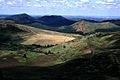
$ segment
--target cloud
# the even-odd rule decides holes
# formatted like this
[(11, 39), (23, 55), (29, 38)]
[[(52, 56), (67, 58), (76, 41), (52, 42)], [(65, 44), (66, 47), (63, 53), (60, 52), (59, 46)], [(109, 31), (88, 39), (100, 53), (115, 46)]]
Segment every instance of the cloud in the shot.
[(79, 0), (82, 2), (89, 2), (89, 0)]
[(6, 2), (6, 4), (11, 5), (13, 5), (13, 2)]
[(117, 3), (113, 2), (109, 2), (114, 0), (101, 1), (103, 0), (99, 0), (94, 3), (98, 4), (109, 5), (115, 5)]
[(107, 2), (114, 2), (114, 0), (107, 0)]
[(108, 8), (115, 7), (113, 8), (118, 7), (120, 7), (120, 6), (117, 1), (115, 3), (115, 0), (93, 0), (95, 1), (91, 0), (0, 0), (0, 4), (4, 4), (6, 6), (10, 6), (19, 7), (20, 6), (24, 8), (26, 6), (27, 7), (31, 7), (32, 8), (33, 7), (44, 8), (42, 7), (47, 8), (66, 8), (64, 9), (69, 8), (91, 8), (89, 7), (93, 8), (97, 8), (100, 9), (97, 7), (101, 7), (104, 8), (102, 7)]

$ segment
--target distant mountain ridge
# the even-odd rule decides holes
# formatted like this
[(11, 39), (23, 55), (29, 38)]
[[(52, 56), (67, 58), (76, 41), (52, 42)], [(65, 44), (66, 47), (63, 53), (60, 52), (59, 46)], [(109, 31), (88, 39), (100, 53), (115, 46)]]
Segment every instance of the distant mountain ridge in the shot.
[(29, 15), (24, 13), (22, 14), (12, 15), (5, 18), (5, 20), (12, 20), (16, 22), (16, 23), (23, 24), (27, 24), (35, 22), (35, 19)]
[(24, 13), (25, 14), (22, 14), (12, 15), (5, 18), (5, 20), (11, 20), (15, 21), (15, 22), (20, 24), (24, 24), (35, 27), (42, 29), (44, 29), (56, 31), (68, 33), (81, 33), (79, 34), (83, 33), (81, 34), (100, 32), (111, 32), (120, 31), (120, 20), (108, 20), (102, 21), (98, 22), (100, 21), (89, 20), (83, 19), (79, 21), (73, 21), (61, 16), (55, 15), (48, 15), (40, 17), (38, 17), (36, 18)]
[(54, 27), (58, 27), (63, 26), (70, 25), (76, 22), (65, 18), (61, 16), (57, 16), (53, 15), (49, 16), (45, 16), (38, 18), (37, 19), (27, 14), (23, 13), (23, 14), (12, 15), (5, 18), (5, 20), (12, 20), (16, 22), (16, 23), (23, 24), (28, 24), (37, 23), (48, 26)]
[(40, 24), (41, 23), (48, 26), (57, 27), (68, 25), (70, 25), (76, 22), (65, 18), (61, 16), (58, 16), (52, 15), (50, 16), (44, 16), (38, 19), (39, 22), (40, 20)]

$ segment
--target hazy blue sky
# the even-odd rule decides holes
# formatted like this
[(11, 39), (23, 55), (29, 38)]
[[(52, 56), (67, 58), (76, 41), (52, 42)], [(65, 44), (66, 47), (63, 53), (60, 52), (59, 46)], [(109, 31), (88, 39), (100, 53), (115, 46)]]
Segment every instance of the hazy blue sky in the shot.
[(97, 16), (120, 16), (120, 0), (0, 0), (0, 14), (11, 14), (22, 13), (26, 13), (36, 15), (80, 15)]

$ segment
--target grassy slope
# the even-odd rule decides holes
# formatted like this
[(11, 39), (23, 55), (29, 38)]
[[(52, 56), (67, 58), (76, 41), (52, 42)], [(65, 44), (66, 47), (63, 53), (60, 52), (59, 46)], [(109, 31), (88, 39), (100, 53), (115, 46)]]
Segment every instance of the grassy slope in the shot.
[[(59, 45), (54, 46), (46, 49), (41, 49), (44, 51), (50, 50), (52, 54), (53, 53), (57, 55), (59, 54), (60, 57), (56, 58), (62, 61), (64, 63), (55, 66), (47, 67), (41, 68), (43, 67), (18, 67), (6, 68), (2, 69), (4, 77), (8, 78), (21, 79), (33, 79), (40, 80), (38, 79), (53, 80), (59, 79), (64, 80), (64, 79), (69, 80), (119, 80), (120, 66), (120, 53), (119, 55), (120, 47), (120, 32), (116, 32), (114, 33), (98, 33), (93, 35), (89, 35), (81, 37), (80, 37), (72, 42), (73, 41)], [(86, 49), (88, 49), (92, 51), (87, 51), (87, 54), (84, 53), (86, 53)], [(58, 51), (61, 51), (61, 53), (59, 52), (58, 54)], [(62, 59), (60, 58), (62, 55)], [(18, 73), (20, 74), (22, 75), (18, 75)], [(72, 48), (75, 47), (77, 48)], [(68, 60), (67, 62), (65, 61)], [(20, 77), (23, 76), (25, 77)], [(75, 56), (72, 56), (73, 55)], [(69, 57), (70, 56), (72, 57)]]
[[(70, 40), (71, 40), (71, 37), (73, 40), (73, 36), (77, 36), (79, 35), (67, 34), (51, 31), (40, 29), (35, 28), (28, 26), (17, 24), (13, 22), (7, 21), (3, 21), (1, 22), (0, 23), (0, 32), (1, 38), (0, 36), (1, 40), (0, 38), (1, 42), (0, 40), (0, 52), (1, 62), (5, 59), (5, 63), (6, 63), (10, 64), (9, 63), (9, 59), (12, 60), (16, 59), (20, 62), (32, 61), (34, 59), (39, 56), (44, 55), (45, 55), (41, 50), (37, 50), (37, 48), (41, 49), (44, 48), (60, 43), (66, 42)], [(29, 38), (31, 40), (31, 39), (35, 39), (35, 43), (31, 41), (30, 41), (29, 43)], [(24, 44), (19, 44), (24, 42), (28, 40), (29, 44), (29, 46), (27, 42)], [(56, 43), (52, 42), (56, 40)], [(67, 39), (69, 40), (65, 41), (67, 37)], [(26, 54), (27, 56), (27, 61), (26, 58)], [(2, 64), (0, 65), (4, 64), (4, 63), (0, 63)], [(42, 46), (40, 45), (45, 44)], [(9, 58), (7, 57), (12, 56)], [(33, 45), (36, 44), (38, 45)], [(17, 41), (17, 45), (16, 43)], [(5, 66), (7, 66), (6, 64)], [(57, 37), (54, 37), (55, 36)]]
[[(98, 33), (94, 35), (89, 35), (77, 38), (76, 40), (66, 43), (65, 43), (58, 45), (45, 49), (43, 49), (43, 52), (49, 52), (60, 56), (59, 57), (58, 59), (62, 61), (62, 62), (70, 60), (76, 58), (81, 57), (81, 55), (85, 55), (86, 54), (90, 55), (99, 53), (103, 50), (106, 50), (110, 48), (111, 46), (112, 48), (114, 44), (119, 38), (111, 40), (108, 39), (115, 37), (114, 35), (113, 37), (114, 33), (112, 34), (107, 35), (107, 34), (103, 36), (99, 37), (98, 35), (104, 35), (100, 33)], [(119, 37), (120, 37), (119, 33), (118, 35), (115, 35)]]
[[(87, 22), (87, 21), (81, 21), (76, 23), (70, 26), (63, 26), (63, 27), (59, 28), (59, 31), (62, 31), (62, 32), (69, 32), (69, 33), (72, 32), (72, 33), (77, 33), (78, 32), (79, 33), (79, 32), (83, 32), (83, 33), (103, 32), (104, 31), (105, 32), (106, 31), (106, 32), (113, 32), (116, 31), (116, 27), (118, 31), (118, 28), (120, 28), (120, 27), (114, 24), (109, 22), (103, 22), (103, 23), (91, 23), (91, 22)], [(101, 29), (102, 29), (102, 30)], [(97, 30), (97, 31), (96, 31)], [(101, 30), (101, 31), (100, 31)]]
[[(119, 67), (120, 61), (120, 53), (119, 55), (120, 47), (120, 32), (116, 32), (112, 33), (99, 33), (83, 36), (79, 36), (73, 35), (76, 39), (72, 41), (53, 46), (43, 46), (33, 45), (7, 44), (0, 45), (0, 62), (1, 66), (0, 67), (12, 67), (14, 68), (7, 69), (6, 68), (2, 69), (3, 73), (5, 77), (20, 78), (23, 76), (25, 76), (21, 78), (30, 79), (44, 79), (42, 78), (49, 80), (58, 78), (61, 76), (62, 78), (60, 79), (69, 79), (73, 80), (78, 79), (76, 80), (83, 79), (81, 80), (96, 79), (104, 80), (106, 79), (102, 79), (107, 77), (108, 79), (109, 80), (109, 75), (111, 79), (111, 77), (115, 76), (119, 77), (117, 75), (120, 71)], [(63, 35), (62, 33), (53, 32), (44, 30), (39, 30), (35, 28), (29, 28), (29, 30), (27, 28), (29, 27), (23, 27), (22, 30), (26, 31), (30, 31), (33, 34), (31, 35), (35, 34), (40, 31), (45, 33), (46, 34), (56, 34)], [(15, 67), (15, 69), (13, 66), (24, 66), (39, 66), (37, 67)], [(40, 68), (40, 65), (41, 66), (55, 66), (54, 67), (43, 68)], [(78, 59), (76, 64), (76, 60), (75, 61), (73, 59), (77, 59)], [(17, 75), (18, 73), (20, 74), (21, 73), (23, 75)], [(72, 35), (63, 34), (69, 36), (71, 36)], [(112, 71), (114, 71), (114, 75), (113, 76)], [(60, 65), (56, 66), (53, 65), (56, 65), (58, 64)], [(116, 78), (113, 80), (117, 80)], [(73, 60), (74, 61), (71, 61), (69, 60)], [(71, 77), (72, 75), (72, 78), (68, 78)], [(34, 70), (35, 72), (35, 73), (33, 72)], [(40, 72), (42, 71), (43, 73)], [(20, 31), (21, 32), (21, 28)], [(101, 76), (102, 74), (102, 78)]]
[[(10, 45), (5, 48), (5, 46), (1, 46), (1, 51), (2, 49), (1, 53), (2, 53), (1, 55), (2, 57), (8, 55), (14, 55), (14, 57), (20, 61), (29, 63), (30, 62), (29, 66), (30, 65), (35, 66), (49, 66), (57, 64), (63, 63), (67, 61), (81, 57), (84, 55), (92, 55), (97, 54), (103, 51), (111, 50), (113, 49), (108, 49), (114, 46), (116, 41), (119, 40), (120, 34), (119, 36), (119, 31), (118, 34), (114, 33), (113, 34), (105, 33), (107, 34), (103, 33), (105, 34), (101, 33), (98, 33), (93, 35), (81, 36), (77, 36), (75, 40), (65, 43), (59, 44), (60, 45), (50, 46), (44, 46), (30, 45), (26, 46), (28, 45)], [(49, 59), (52, 59), (50, 58), (54, 58), (54, 60), (49, 61)], [(27, 58), (23, 57), (25, 56), (23, 55), (26, 54)], [(42, 60), (45, 63), (41, 63)], [(117, 37), (116, 38), (116, 39), (113, 38)], [(118, 50), (120, 49), (118, 48), (117, 48)], [(23, 54), (20, 53), (24, 53), (25, 54)], [(8, 54), (3, 54), (6, 53)], [(18, 54), (22, 54), (21, 55), (20, 55)], [(40, 56), (43, 55), (45, 56)], [(46, 59), (48, 60), (43, 60)], [(114, 39), (111, 39), (112, 38)], [(16, 47), (18, 48), (15, 48)]]
[[(36, 28), (29, 26), (17, 24), (13, 22), (9, 21), (0, 21), (0, 35), (4, 37), (4, 35), (8, 35), (6, 37), (9, 35), (12, 39), (12, 35), (14, 37), (18, 37), (23, 38), (24, 41), (24, 39), (27, 40), (27, 38), (31, 37), (35, 35), (38, 35), (40, 32), (40, 35), (44, 34), (42, 35), (46, 35), (50, 36), (48, 35), (54, 36), (55, 35), (59, 37), (60, 36), (64, 37), (68, 37), (71, 36), (69, 37), (74, 36), (72, 34), (68, 35), (70, 34), (66, 34), (52, 31), (45, 30)], [(39, 42), (38, 40), (37, 42)]]

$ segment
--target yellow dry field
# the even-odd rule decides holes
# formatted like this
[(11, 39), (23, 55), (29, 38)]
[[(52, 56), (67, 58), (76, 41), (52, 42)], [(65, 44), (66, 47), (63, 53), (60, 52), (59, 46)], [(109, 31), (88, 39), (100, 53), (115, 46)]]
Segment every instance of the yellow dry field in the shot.
[(26, 39), (22, 44), (30, 45), (33, 44), (39, 44), (48, 45), (49, 44), (50, 45), (59, 44), (70, 41), (76, 39), (73, 37), (71, 37), (60, 35), (47, 34), (43, 33), (38, 33)]

